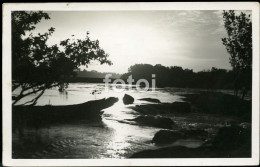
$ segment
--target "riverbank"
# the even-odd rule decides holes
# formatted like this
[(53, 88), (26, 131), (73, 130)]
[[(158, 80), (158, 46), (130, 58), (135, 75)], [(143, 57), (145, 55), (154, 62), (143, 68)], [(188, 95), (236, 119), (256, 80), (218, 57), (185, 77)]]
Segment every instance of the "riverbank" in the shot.
[[(245, 101), (230, 95), (219, 93), (200, 91), (175, 90), (163, 89), (159, 89), (155, 92), (149, 92), (144, 93), (136, 92), (132, 92), (117, 93), (111, 92), (107, 94), (101, 91), (97, 96), (97, 100), (89, 101), (85, 103), (73, 105), (55, 106), (14, 106), (13, 117), (13, 158), (91, 158), (152, 158), (156, 157), (160, 158), (189, 157), (250, 157), (251, 127), (251, 121), (249, 117), (251, 114), (251, 101)], [(93, 98), (91, 92), (99, 87), (94, 86), (90, 88), (89, 85), (79, 85), (69, 89), (69, 98), (74, 100), (70, 103), (72, 105), (75, 99), (84, 98), (89, 99)], [(123, 96), (126, 93), (134, 98), (133, 104), (123, 104)], [(118, 98), (102, 98), (111, 96)], [(80, 93), (85, 95), (77, 97)], [(44, 96), (48, 98), (51, 96)]]
[[(163, 115), (165, 120), (167, 118), (173, 120), (173, 125), (165, 130), (158, 131), (151, 140), (154, 144), (160, 144), (163, 148), (146, 150), (135, 153), (130, 158), (216, 158), (245, 157), (251, 157), (251, 116), (252, 114), (251, 101), (246, 101), (234, 96), (221, 93), (205, 92), (197, 94), (183, 94), (183, 102), (166, 103), (141, 105), (133, 107), (133, 109), (142, 115), (149, 115), (155, 117)], [(182, 139), (198, 139), (203, 140), (203, 144), (201, 146), (194, 148), (188, 148), (184, 146), (170, 146), (170, 144)], [(164, 121), (162, 124), (169, 124)]]
[(111, 106), (118, 101), (118, 98), (112, 97), (108, 97), (110, 98), (105, 99), (89, 101), (81, 104), (70, 105), (58, 106), (44, 105), (46, 106), (23, 106), (21, 105), (12, 107), (12, 120), (14, 129), (26, 126), (38, 128), (42, 126), (47, 126), (51, 124), (59, 123), (63, 123), (76, 122), (81, 120), (94, 121), (102, 121), (102, 110)]
[[(234, 158), (251, 157), (251, 129), (242, 128), (236, 125), (231, 125), (233, 126), (220, 128), (217, 133), (213, 139), (206, 139), (204, 143), (200, 147), (194, 148), (189, 148), (182, 146), (170, 146), (152, 150), (146, 150), (135, 153), (130, 158)], [(181, 131), (168, 131), (168, 135), (159, 134), (157, 138), (161, 138), (160, 140), (167, 138), (166, 141), (173, 140), (177, 140), (183, 137), (178, 135)], [(192, 138), (193, 136), (187, 136)]]

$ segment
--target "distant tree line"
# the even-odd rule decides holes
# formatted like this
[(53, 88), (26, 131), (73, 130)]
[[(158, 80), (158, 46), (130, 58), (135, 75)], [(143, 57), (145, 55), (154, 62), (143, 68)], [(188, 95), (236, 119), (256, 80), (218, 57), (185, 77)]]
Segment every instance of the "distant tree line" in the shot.
[(120, 78), (126, 80), (131, 74), (134, 80), (136, 81), (140, 79), (145, 79), (151, 83), (152, 79), (152, 74), (155, 74), (156, 84), (157, 87), (170, 87), (191, 88), (195, 88), (216, 89), (234, 89), (234, 72), (230, 70), (223, 69), (219, 69), (214, 67), (210, 70), (206, 70), (194, 73), (192, 69), (184, 69), (179, 66), (174, 66), (166, 67), (159, 64), (155, 65), (145, 64), (135, 64), (128, 69), (128, 73), (123, 74)]
[(116, 79), (121, 77), (121, 74), (116, 73), (104, 72), (99, 72), (94, 70), (90, 71), (88, 71), (84, 69), (83, 71), (76, 71), (77, 77), (80, 78), (87, 78), (85, 77), (90, 78), (106, 78), (104, 77), (108, 74), (109, 74), (113, 75), (109, 78), (113, 78)]

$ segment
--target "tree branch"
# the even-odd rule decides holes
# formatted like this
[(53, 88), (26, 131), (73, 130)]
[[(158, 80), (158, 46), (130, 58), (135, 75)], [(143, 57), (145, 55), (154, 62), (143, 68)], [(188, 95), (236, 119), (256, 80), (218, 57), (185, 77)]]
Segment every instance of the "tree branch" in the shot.
[[(26, 88), (23, 88), (18, 96), (15, 97), (15, 100), (12, 104), (14, 105), (23, 98), (32, 94), (34, 94), (38, 92), (42, 91), (38, 96), (31, 100), (23, 104), (33, 103), (31, 104), (35, 105), (37, 100), (41, 97), (47, 88), (47, 86), (45, 85), (38, 87), (34, 89), (33, 88), (37, 86), (30, 86)], [(34, 90), (25, 94), (23, 93), (27, 90), (30, 90), (28, 89), (32, 89)], [(55, 84), (50, 87), (55, 87), (59, 85), (60, 84)], [(23, 87), (25, 86), (24, 84)]]
[[(41, 90), (41, 93), (37, 97), (33, 98), (31, 101), (28, 101), (28, 102), (24, 103), (24, 105), (29, 103), (33, 103), (29, 105), (35, 105), (37, 103), (37, 100), (43, 95), (46, 89)], [(39, 91), (40, 91), (40, 90)]]

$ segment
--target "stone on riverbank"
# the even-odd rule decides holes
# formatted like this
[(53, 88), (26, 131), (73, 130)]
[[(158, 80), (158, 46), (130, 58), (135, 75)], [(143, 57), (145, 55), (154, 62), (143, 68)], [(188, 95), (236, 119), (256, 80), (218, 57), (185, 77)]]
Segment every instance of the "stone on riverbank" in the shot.
[(176, 131), (162, 130), (161, 130), (155, 134), (152, 140), (153, 143), (158, 144), (167, 144), (172, 143), (180, 139), (183, 139), (184, 138), (184, 134), (180, 132)]
[(161, 103), (160, 100), (153, 98), (141, 98), (143, 99), (138, 99), (138, 100), (150, 102), (155, 103)]
[(124, 105), (133, 104), (134, 100), (135, 99), (131, 96), (127, 94), (125, 94), (123, 98), (123, 103), (126, 104)]
[(187, 113), (191, 111), (191, 107), (189, 103), (185, 102), (175, 102), (173, 103), (172, 103), (170, 107), (172, 111), (173, 110), (175, 112)]
[(206, 131), (202, 130), (183, 130), (175, 131), (165, 130), (161, 130), (155, 134), (152, 140), (153, 143), (158, 144), (169, 144), (174, 142), (180, 139), (200, 139), (205, 140), (208, 134)]
[(169, 103), (151, 104), (137, 105), (131, 108), (134, 110), (144, 115), (152, 115), (165, 114), (182, 113), (189, 113), (191, 111), (191, 107), (189, 103), (185, 102), (172, 102), (174, 103)]
[(172, 129), (172, 127), (174, 124), (174, 123), (170, 118), (159, 116), (139, 116), (136, 118), (131, 120), (137, 121), (135, 122), (139, 124), (139, 125), (150, 126), (155, 127), (168, 129)]

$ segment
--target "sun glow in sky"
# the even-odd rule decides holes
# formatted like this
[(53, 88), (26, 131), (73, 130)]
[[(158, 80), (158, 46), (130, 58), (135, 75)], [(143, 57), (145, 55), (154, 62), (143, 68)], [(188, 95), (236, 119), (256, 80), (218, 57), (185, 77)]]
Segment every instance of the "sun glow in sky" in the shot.
[(209, 69), (212, 67), (230, 69), (229, 56), (222, 44), (221, 38), (227, 36), (223, 23), (222, 16), (222, 11), (180, 11), (91, 11), (70, 12), (63, 11), (49, 12), (51, 20), (42, 20), (36, 27), (35, 32), (45, 32), (51, 27), (55, 27), (55, 32), (49, 40), (49, 44), (57, 44), (62, 40), (69, 38), (73, 38), (71, 35), (75, 35), (74, 38), (83, 38), (88, 30), (92, 40), (98, 39), (102, 48), (110, 55), (109, 59), (113, 62), (113, 66), (105, 65), (101, 65), (95, 62), (88, 66), (87, 70), (96, 70), (102, 72), (108, 72), (125, 73), (131, 65), (138, 63), (145, 63), (154, 65), (159, 64), (166, 66), (180, 66), (198, 71), (205, 69)]

